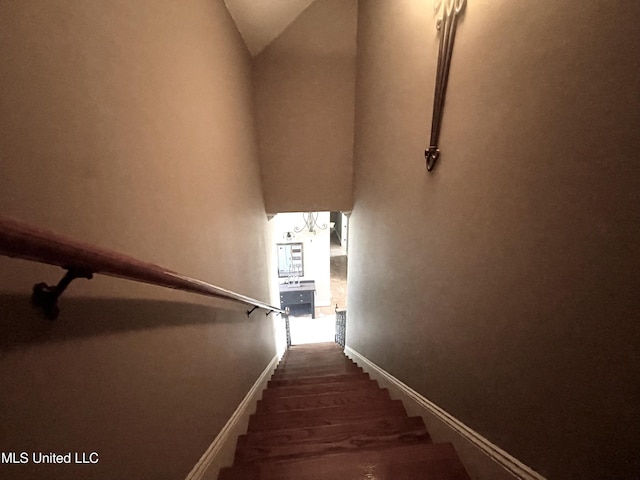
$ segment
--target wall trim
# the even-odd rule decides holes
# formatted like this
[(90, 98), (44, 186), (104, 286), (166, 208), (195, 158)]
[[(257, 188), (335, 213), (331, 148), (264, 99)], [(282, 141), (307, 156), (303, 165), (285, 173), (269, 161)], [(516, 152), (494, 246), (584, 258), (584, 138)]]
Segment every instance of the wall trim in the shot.
[(203, 480), (206, 478), (211, 478), (209, 468), (220, 454), (223, 448), (232, 443), (235, 450), (235, 442), (238, 435), (236, 434), (237, 428), (242, 421), (247, 421), (251, 413), (250, 407), (254, 406), (279, 362), (281, 355), (276, 354), (267, 366), (238, 406), (234, 412), (188, 475), (185, 480)]
[(347, 345), (344, 352), (357, 362), (361, 362), (364, 370), (367, 371), (367, 367), (400, 391), (403, 395), (431, 414), (474, 446), (504, 469), (515, 478), (521, 480), (547, 480), (545, 478), (506, 452), (426, 398)]

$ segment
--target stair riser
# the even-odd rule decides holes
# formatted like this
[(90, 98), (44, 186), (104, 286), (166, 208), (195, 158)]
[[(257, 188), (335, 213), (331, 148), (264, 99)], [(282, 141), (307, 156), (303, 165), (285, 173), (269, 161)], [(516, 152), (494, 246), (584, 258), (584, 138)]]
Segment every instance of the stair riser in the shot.
[(358, 368), (358, 365), (353, 362), (346, 362), (302, 362), (291, 365), (288, 364), (280, 365), (276, 368), (275, 372), (283, 372), (287, 371), (292, 372), (296, 372), (302, 370), (311, 368), (320, 370), (323, 369), (336, 369), (354, 367)]
[(281, 370), (283, 369), (290, 370), (294, 370), (304, 368), (333, 368), (347, 366), (357, 366), (355, 362), (348, 360), (344, 359), (339, 361), (311, 362), (303, 361), (305, 362), (281, 363), (278, 365), (277, 370)]
[(302, 370), (311, 369), (321, 370), (324, 369), (337, 369), (355, 367), (359, 366), (353, 363), (341, 362), (343, 363), (325, 364), (316, 363), (310, 362), (312, 363), (301, 363), (300, 365), (292, 366), (285, 365), (283, 366), (278, 366), (274, 372), (297, 372)]
[(331, 375), (301, 378), (297, 379), (283, 379), (269, 380), (267, 386), (268, 388), (282, 386), (312, 385), (316, 385), (325, 383), (344, 382), (349, 382), (369, 379), (368, 374), (362, 373), (358, 373), (354, 374), (349, 374)]
[(343, 382), (325, 383), (317, 385), (287, 386), (280, 386), (267, 389), (263, 391), (262, 397), (263, 399), (316, 394), (344, 392), (349, 391), (365, 389), (378, 389), (379, 387), (376, 381), (368, 379), (351, 382)]
[(377, 411), (395, 407), (403, 408), (401, 400), (391, 400), (387, 397), (367, 402), (364, 404), (332, 406), (328, 407), (320, 407), (312, 409), (297, 410), (275, 413), (270, 412), (253, 414), (250, 418), (253, 420), (263, 418), (271, 420), (282, 419), (280, 420), (295, 419), (301, 419), (316, 418), (331, 415), (347, 415), (351, 412), (356, 413), (365, 413), (371, 411)]

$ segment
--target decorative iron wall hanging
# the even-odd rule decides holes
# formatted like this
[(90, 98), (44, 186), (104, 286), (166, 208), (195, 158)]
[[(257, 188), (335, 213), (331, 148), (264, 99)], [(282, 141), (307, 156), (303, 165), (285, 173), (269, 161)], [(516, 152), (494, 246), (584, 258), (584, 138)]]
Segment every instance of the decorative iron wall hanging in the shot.
[(428, 171), (432, 171), (440, 155), (438, 144), (449, 73), (457, 25), (458, 16), (462, 13), (466, 5), (466, 0), (435, 0), (434, 9), (440, 17), (436, 23), (436, 28), (440, 33), (438, 60), (437, 66), (431, 130), (430, 145), (425, 152), (426, 167)]

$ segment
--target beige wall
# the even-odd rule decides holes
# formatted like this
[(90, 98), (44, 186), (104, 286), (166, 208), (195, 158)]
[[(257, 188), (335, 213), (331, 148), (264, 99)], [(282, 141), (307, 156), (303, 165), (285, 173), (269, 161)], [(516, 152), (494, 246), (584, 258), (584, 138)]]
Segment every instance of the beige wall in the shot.
[[(0, 2), (0, 214), (143, 259), (263, 300), (273, 299), (271, 245), (263, 201), (253, 124), (250, 56), (221, 0), (52, 2)], [(55, 323), (44, 321), (27, 303), (31, 285), (39, 281), (57, 282), (63, 270), (0, 257), (0, 451), (97, 451), (101, 462), (91, 468), (0, 466), (0, 478), (184, 478), (276, 352), (271, 319), (256, 311), (249, 320), (242, 309), (227, 310), (202, 297), (106, 278), (75, 282), (61, 301), (62, 315)]]
[(363, 1), (359, 3), (354, 202), (350, 226), (348, 344), (532, 468), (553, 479), (636, 478), (640, 471), (639, 360), (640, 214), (639, 210), (640, 152), (640, 58), (636, 51), (640, 41), (640, 4), (632, 0), (619, 1), (518, 2), (471, 0), (458, 28), (441, 138), (442, 157), (433, 174), (426, 173), (422, 151), (428, 144), (437, 51), (432, 5), (417, 0)]
[(256, 111), (266, 208), (268, 212), (352, 210), (352, 172), (353, 134), (357, 3), (353, 0), (323, 0), (314, 2), (275, 40), (254, 59), (254, 81), (256, 96)]

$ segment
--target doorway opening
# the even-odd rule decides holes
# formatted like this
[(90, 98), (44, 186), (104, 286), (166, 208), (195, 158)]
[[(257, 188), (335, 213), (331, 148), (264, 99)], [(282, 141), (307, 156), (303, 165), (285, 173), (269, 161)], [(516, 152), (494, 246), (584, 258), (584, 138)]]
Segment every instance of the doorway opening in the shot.
[(323, 343), (336, 341), (336, 311), (345, 312), (347, 305), (348, 216), (340, 212), (298, 212), (277, 214), (274, 219), (275, 236), (278, 259), (278, 277), (281, 308), (290, 308), (289, 323), (291, 344)]

